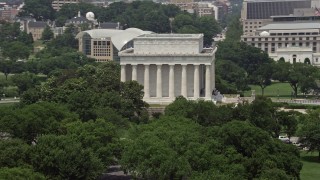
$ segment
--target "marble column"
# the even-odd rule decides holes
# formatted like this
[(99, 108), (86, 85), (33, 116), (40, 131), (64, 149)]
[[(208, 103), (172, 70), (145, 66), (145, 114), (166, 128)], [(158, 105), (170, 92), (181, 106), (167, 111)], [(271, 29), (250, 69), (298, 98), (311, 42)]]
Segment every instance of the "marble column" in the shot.
[(157, 65), (157, 87), (156, 96), (157, 98), (161, 98), (162, 96), (162, 70), (161, 72), (162, 65)]
[(176, 65), (169, 65), (170, 69), (169, 70), (169, 98), (172, 98), (172, 100), (175, 96), (174, 81), (175, 76), (174, 73), (174, 66)]
[(149, 71), (149, 65), (144, 65), (144, 98), (149, 98), (150, 96), (150, 85), (149, 82), (150, 84), (149, 76), (150, 78), (149, 74), (150, 76)]
[(132, 79), (133, 81), (137, 81), (137, 65), (132, 65)]
[(199, 65), (194, 65), (194, 98), (197, 99), (198, 99), (200, 94), (199, 89), (200, 84), (199, 79)]
[(182, 70), (181, 85), (181, 94), (183, 97), (187, 97), (187, 65), (182, 65)]
[(121, 82), (125, 82), (126, 80), (126, 65), (121, 65)]
[(215, 90), (216, 89), (215, 86), (215, 60), (213, 60), (211, 66), (211, 83), (212, 89), (210, 90)]
[(212, 95), (211, 88), (211, 65), (206, 65), (206, 82), (205, 87), (206, 85), (205, 94), (205, 98), (207, 99), (211, 99), (211, 93)]

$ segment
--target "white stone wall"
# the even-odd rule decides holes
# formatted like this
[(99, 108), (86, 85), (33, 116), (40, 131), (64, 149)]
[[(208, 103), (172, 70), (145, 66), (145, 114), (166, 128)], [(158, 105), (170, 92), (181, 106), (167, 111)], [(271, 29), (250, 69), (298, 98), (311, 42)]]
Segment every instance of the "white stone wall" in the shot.
[(143, 39), (135, 39), (134, 42), (134, 48), (135, 54), (197, 54), (202, 51), (203, 47), (203, 41), (199, 41), (198, 39), (180, 39), (176, 38), (178, 39), (157, 39), (153, 40)]
[(311, 62), (313, 58), (312, 57), (312, 52), (301, 52), (297, 51), (295, 52), (277, 52), (277, 56), (274, 58), (277, 62), (282, 56), (284, 58), (286, 62), (294, 63), (293, 62), (293, 55), (296, 55), (296, 61), (297, 63), (301, 62), (299, 63), (304, 63), (304, 60), (307, 58), (309, 58)]

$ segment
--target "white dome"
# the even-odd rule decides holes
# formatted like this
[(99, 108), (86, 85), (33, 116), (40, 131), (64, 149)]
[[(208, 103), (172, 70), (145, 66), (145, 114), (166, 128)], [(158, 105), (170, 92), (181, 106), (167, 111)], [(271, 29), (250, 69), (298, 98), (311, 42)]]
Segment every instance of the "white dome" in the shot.
[(260, 36), (269, 36), (270, 34), (268, 33), (270, 32), (264, 31), (260, 33)]
[(86, 18), (91, 21), (95, 19), (95, 16), (93, 12), (87, 12), (86, 14)]

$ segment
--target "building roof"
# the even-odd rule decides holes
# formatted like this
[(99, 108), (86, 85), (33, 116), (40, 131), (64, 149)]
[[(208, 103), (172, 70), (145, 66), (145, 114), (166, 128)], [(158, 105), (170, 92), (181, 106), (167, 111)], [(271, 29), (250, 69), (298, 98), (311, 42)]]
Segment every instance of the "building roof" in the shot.
[(85, 31), (80, 32), (76, 37), (77, 38), (79, 38), (86, 34), (90, 35), (90, 37), (94, 39), (105, 38), (111, 38), (111, 40), (114, 46), (120, 51), (128, 42), (133, 40), (133, 38), (146, 34), (150, 34), (154, 32), (149, 31), (145, 31), (135, 28), (129, 28), (125, 30), (107, 29), (96, 29)]
[(102, 22), (104, 23), (100, 23), (99, 26), (100, 29), (122, 29), (122, 25), (121, 27), (120, 24), (111, 22)]
[(35, 21), (37, 22), (30, 21), (28, 24), (29, 28), (45, 28), (47, 25), (47, 23), (42, 21)]
[(288, 2), (293, 1), (312, 1), (310, 0), (244, 0), (244, 2), (287, 2), (290, 1)]
[(315, 22), (313, 23), (277, 23), (269, 24), (258, 29), (259, 30), (282, 30), (299, 29), (320, 29), (320, 22)]
[(187, 38), (198, 39), (202, 37), (204, 35), (202, 34), (145, 34), (140, 36), (139, 35), (139, 39), (145, 38), (149, 38), (152, 37), (152, 39), (168, 39), (166, 38), (175, 39), (180, 38), (184, 39)]
[(91, 22), (89, 20), (82, 16), (79, 17), (78, 15), (77, 17), (75, 17), (71, 19), (67, 20), (67, 23), (74, 23), (72, 22), (81, 23), (79, 22), (83, 23), (87, 22), (87, 23)]

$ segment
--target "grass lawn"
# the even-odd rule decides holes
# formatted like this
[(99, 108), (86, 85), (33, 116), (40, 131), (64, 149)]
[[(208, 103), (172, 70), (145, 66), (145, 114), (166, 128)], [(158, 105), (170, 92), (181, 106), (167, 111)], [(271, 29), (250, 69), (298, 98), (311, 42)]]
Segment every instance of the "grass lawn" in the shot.
[(303, 164), (303, 167), (300, 174), (301, 180), (316, 180), (320, 179), (320, 162), (318, 159), (318, 152), (310, 153), (304, 152), (306, 151), (301, 151), (300, 156), (301, 154), (301, 160)]
[[(273, 82), (272, 85), (266, 87), (264, 91), (264, 95), (266, 96), (273, 97), (277, 97), (279, 94), (279, 97), (283, 97), (290, 98), (291, 96), (292, 89), (289, 83)], [(247, 91), (243, 94), (246, 96), (251, 96), (251, 90), (255, 90), (255, 94), (258, 95), (262, 95), (262, 92), (260, 86), (254, 85), (250, 85), (251, 89), (250, 91)]]

